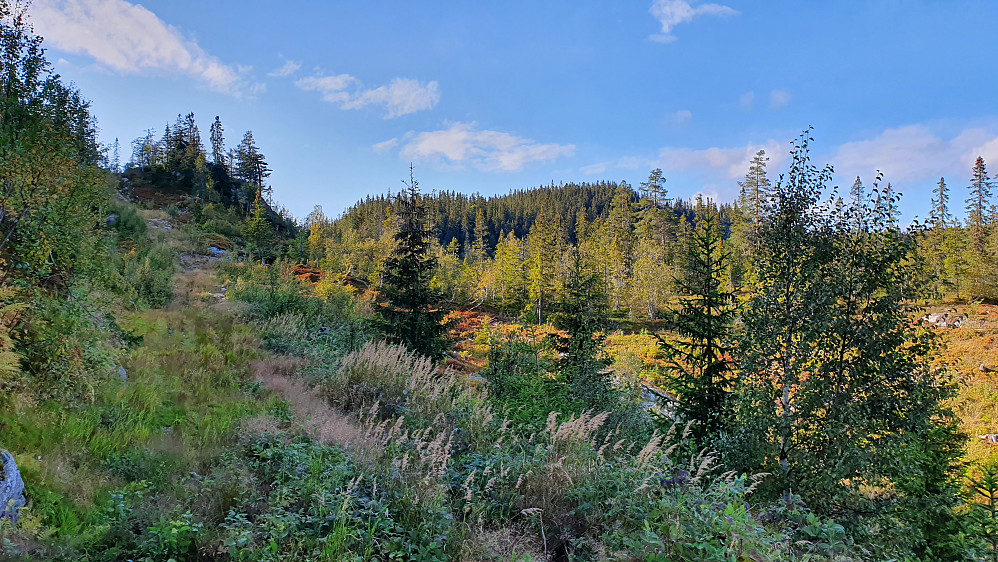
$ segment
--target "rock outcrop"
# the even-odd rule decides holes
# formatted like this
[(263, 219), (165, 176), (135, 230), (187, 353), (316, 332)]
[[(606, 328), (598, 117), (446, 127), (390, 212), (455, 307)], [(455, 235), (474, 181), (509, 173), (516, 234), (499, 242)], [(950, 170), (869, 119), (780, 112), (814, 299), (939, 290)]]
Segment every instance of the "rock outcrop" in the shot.
[(16, 524), (20, 510), (27, 504), (24, 495), (24, 483), (17, 468), (14, 458), (7, 450), (0, 450), (0, 518), (7, 518)]

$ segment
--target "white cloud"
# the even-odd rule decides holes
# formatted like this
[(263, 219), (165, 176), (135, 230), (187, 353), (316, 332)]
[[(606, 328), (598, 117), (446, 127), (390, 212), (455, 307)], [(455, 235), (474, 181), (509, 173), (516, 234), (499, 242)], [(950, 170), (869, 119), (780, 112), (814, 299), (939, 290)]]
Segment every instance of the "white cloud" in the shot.
[(703, 173), (708, 176), (726, 180), (742, 179), (748, 170), (751, 160), (759, 150), (764, 150), (769, 158), (768, 167), (771, 171), (777, 169), (786, 160), (787, 146), (774, 140), (770, 140), (763, 144), (751, 144), (741, 147), (695, 149), (667, 147), (660, 149), (658, 165), (667, 170), (672, 170)]
[(286, 60), (286, 62), (280, 67), (269, 73), (268, 76), (275, 77), (286, 77), (291, 75), (301, 68), (301, 64), (302, 63), (290, 60)]
[(349, 74), (341, 74), (339, 75), (329, 76), (317, 75), (300, 79), (296, 82), (296, 86), (305, 91), (316, 91), (321, 94), (323, 100), (332, 103), (347, 103), (350, 99), (350, 94), (345, 90), (358, 80)]
[(413, 79), (395, 78), (389, 85), (361, 92), (342, 105), (343, 109), (357, 109), (372, 105), (383, 105), (387, 110), (385, 120), (424, 110), (431, 109), (439, 102), (440, 96), (439, 86), (435, 80), (424, 85)]
[(747, 109), (751, 109), (754, 105), (755, 99), (755, 95), (754, 91), (749, 91), (739, 96), (739, 104), (742, 108)]
[(998, 133), (976, 128), (966, 129), (947, 140), (924, 125), (914, 124), (885, 130), (873, 138), (845, 143), (839, 146), (830, 159), (836, 170), (837, 177), (850, 179), (860, 175), (866, 183), (872, 182), (877, 170), (883, 172), (885, 181), (933, 181), (942, 176), (957, 176), (961, 181), (969, 176), (972, 166), (978, 155), (998, 161)]
[(692, 119), (692, 111), (684, 109), (675, 112), (668, 115), (667, 118), (670, 123), (677, 125), (684, 123)]
[(609, 163), (605, 162), (601, 162), (581, 167), (580, 170), (583, 174), (588, 175), (597, 175), (605, 173), (607, 169)]
[(419, 133), (411, 138), (402, 148), (400, 153), (403, 158), (415, 161), (435, 161), (439, 163), (461, 166), (469, 165), (479, 170), (489, 172), (513, 172), (521, 170), (528, 162), (547, 161), (574, 154), (575, 145), (543, 144), (505, 132), (476, 129), (476, 123), (467, 123), (456, 123), (447, 129)]
[(438, 83), (434, 81), (422, 84), (416, 80), (404, 78), (395, 78), (389, 85), (367, 90), (350, 89), (361, 84), (358, 79), (348, 74), (332, 75), (318, 74), (300, 79), (295, 84), (304, 91), (319, 91), (324, 101), (339, 104), (343, 110), (359, 109), (373, 105), (384, 106), (386, 110), (385, 119), (391, 119), (419, 111), (431, 109), (439, 102), (440, 94)]
[(661, 26), (661, 33), (650, 36), (652, 40), (665, 43), (675, 41), (676, 37), (670, 34), (675, 26), (690, 21), (699, 16), (704, 15), (722, 16), (737, 15), (737, 11), (727, 6), (712, 3), (700, 4), (695, 0), (655, 0), (649, 10), (653, 17), (658, 20)]
[(791, 99), (791, 95), (788, 91), (780, 89), (775, 89), (770, 92), (769, 98), (770, 100), (770, 108), (775, 109), (787, 106)]
[(381, 142), (375, 144), (371, 147), (374, 152), (379, 153), (384, 153), (396, 147), (399, 143), (399, 138), (393, 138), (388, 140)]
[(32, 20), (38, 33), (46, 38), (47, 44), (67, 52), (88, 54), (101, 65), (121, 73), (161, 72), (186, 74), (204, 83), (213, 90), (238, 96), (245, 92), (252, 92), (256, 85), (247, 83), (245, 76), (248, 67), (237, 69), (208, 54), (193, 41), (184, 37), (178, 29), (162, 21), (152, 12), (144, 7), (121, 0), (36, 0), (32, 5)]

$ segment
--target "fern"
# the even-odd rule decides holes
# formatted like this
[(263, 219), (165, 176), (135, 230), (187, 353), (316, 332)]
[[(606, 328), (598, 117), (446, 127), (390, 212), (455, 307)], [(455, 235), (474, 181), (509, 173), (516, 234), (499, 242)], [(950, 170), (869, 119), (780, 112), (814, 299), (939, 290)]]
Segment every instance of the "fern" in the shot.
[(26, 302), (17, 302), (17, 290), (10, 286), (0, 284), (0, 387), (4, 386), (19, 372), (21, 356), (13, 351), (14, 345), (12, 331), (18, 322), (22, 313), (28, 306)]

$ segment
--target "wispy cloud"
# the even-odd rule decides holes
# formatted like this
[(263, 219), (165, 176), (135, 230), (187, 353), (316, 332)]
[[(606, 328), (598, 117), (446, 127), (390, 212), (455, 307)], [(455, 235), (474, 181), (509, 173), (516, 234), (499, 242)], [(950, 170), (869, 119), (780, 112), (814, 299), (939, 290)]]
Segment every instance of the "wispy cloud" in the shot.
[(300, 79), (296, 82), (296, 86), (305, 91), (318, 91), (322, 96), (323, 101), (334, 103), (344, 103), (350, 101), (350, 95), (346, 90), (358, 80), (349, 74), (342, 74), (338, 75), (316, 75)]
[(769, 170), (775, 170), (785, 161), (788, 145), (771, 140), (761, 144), (752, 143), (738, 147), (712, 147), (704, 149), (665, 147), (660, 150), (658, 165), (664, 169), (691, 172), (699, 172), (707, 176), (722, 180), (732, 180), (741, 179), (747, 173), (751, 160), (759, 150), (765, 150), (769, 159)]
[(416, 112), (433, 108), (439, 102), (440, 94), (438, 83), (434, 81), (424, 84), (412, 79), (395, 78), (389, 85), (370, 90), (363, 91), (357, 94), (349, 101), (343, 104), (343, 109), (357, 109), (372, 105), (380, 105), (385, 107), (387, 112), (384, 118), (389, 119)]
[(515, 172), (532, 162), (554, 160), (574, 153), (576, 146), (551, 143), (540, 143), (505, 132), (478, 129), (475, 122), (467, 123), (456, 123), (446, 129), (424, 132), (412, 136), (401, 149), (400, 154), (405, 159), (416, 161), (429, 161), (444, 165), (467, 166), (486, 172)]
[(769, 99), (769, 104), (771, 109), (776, 109), (784, 107), (788, 105), (791, 99), (791, 95), (788, 91), (780, 89), (775, 89), (770, 92)]
[(649, 10), (652, 15), (661, 24), (661, 33), (649, 36), (654, 41), (665, 43), (673, 42), (677, 39), (672, 33), (673, 28), (677, 25), (691, 21), (697, 17), (706, 15), (711, 16), (724, 16), (737, 15), (737, 11), (725, 5), (711, 3), (701, 4), (695, 0), (655, 0)]
[(971, 167), (978, 155), (990, 162), (998, 162), (998, 132), (979, 128), (968, 128), (949, 138), (935, 132), (926, 125), (914, 124), (885, 130), (874, 137), (842, 144), (830, 157), (839, 178), (853, 178), (859, 175), (867, 182), (872, 181), (878, 169), (884, 174), (885, 180), (895, 182), (929, 182), (945, 176), (957, 181), (969, 179)]
[(739, 105), (744, 109), (752, 109), (754, 105), (755, 99), (755, 95), (754, 91), (749, 91), (742, 94), (739, 98)]
[(152, 12), (144, 7), (121, 0), (36, 0), (32, 5), (32, 20), (37, 31), (46, 38), (47, 44), (59, 50), (74, 53), (86, 53), (99, 64), (119, 73), (130, 74), (148, 72), (183, 74), (193, 77), (213, 90), (238, 96), (261, 91), (260, 86), (247, 79), (248, 67), (236, 68), (207, 53), (194, 41), (184, 37), (178, 29), (162, 21)]
[(369, 106), (383, 106), (386, 111), (384, 118), (389, 119), (432, 108), (440, 101), (440, 90), (437, 81), (432, 81), (424, 84), (414, 79), (396, 78), (386, 86), (364, 90), (359, 88), (360, 80), (348, 74), (332, 75), (318, 74), (300, 79), (295, 83), (301, 90), (321, 92), (323, 101), (339, 104), (343, 110), (359, 109)]
[(381, 154), (389, 151), (395, 148), (399, 143), (399, 138), (393, 138), (388, 140), (381, 142), (375, 144), (371, 147), (374, 152)]
[(606, 162), (597, 163), (581, 167), (580, 170), (583, 174), (588, 175), (597, 175), (605, 173), (610, 163)]
[(674, 125), (678, 125), (690, 121), (692, 118), (692, 112), (689, 110), (683, 109), (670, 114), (667, 116), (667, 120)]
[(301, 63), (291, 60), (286, 60), (286, 62), (280, 67), (269, 73), (268, 76), (275, 77), (286, 77), (291, 75), (301, 68)]

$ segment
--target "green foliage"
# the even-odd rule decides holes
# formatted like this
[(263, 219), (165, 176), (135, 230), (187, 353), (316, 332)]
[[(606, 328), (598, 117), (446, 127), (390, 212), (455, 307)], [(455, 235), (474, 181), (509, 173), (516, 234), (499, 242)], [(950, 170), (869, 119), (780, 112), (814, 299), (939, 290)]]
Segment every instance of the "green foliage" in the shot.
[(396, 246), (385, 261), (382, 274), (383, 292), (389, 304), (380, 308), (380, 321), (385, 334), (393, 341), (403, 343), (416, 352), (430, 356), (437, 356), (443, 349), (444, 343), (442, 339), (443, 327), (440, 323), (445, 313), (441, 308), (441, 294), (430, 285), (438, 262), (429, 252), (431, 232), (427, 220), (427, 210), (415, 179), (411, 178), (407, 191), (400, 193), (395, 201), (398, 226), (394, 238)]
[(734, 298), (727, 286), (730, 252), (723, 243), (715, 210), (709, 201), (698, 208), (697, 224), (688, 235), (681, 277), (677, 280), (683, 304), (675, 311), (674, 322), (679, 337), (673, 341), (661, 340), (669, 356), (673, 375), (668, 386), (679, 395), (676, 410), (682, 419), (694, 422), (694, 433), (701, 442), (720, 433), (731, 420), (732, 406), (729, 401), (734, 385), (734, 363), (733, 326), (736, 313)]
[(573, 412), (567, 386), (557, 376), (546, 373), (550, 363), (540, 358), (542, 350), (538, 345), (529, 343), (520, 338), (511, 337), (503, 341), (497, 339), (490, 343), (487, 367), (481, 372), (481, 376), (488, 382), (489, 396), (517, 422), (527, 424), (538, 424), (544, 421), (550, 412)]
[(124, 278), (127, 284), (135, 290), (135, 306), (139, 308), (151, 307), (156, 308), (163, 308), (173, 300), (173, 276), (176, 271), (176, 257), (174, 251), (167, 245), (160, 243), (152, 245), (148, 250), (135, 250), (122, 256)]
[[(744, 313), (743, 362), (739, 398), (737, 445), (729, 457), (736, 465), (774, 472), (776, 489), (798, 492), (818, 513), (835, 515), (845, 523), (874, 532), (887, 524), (871, 522), (885, 515), (895, 491), (894, 484), (907, 470), (896, 462), (899, 454), (931, 430), (940, 411), (939, 404), (953, 389), (945, 380), (930, 374), (925, 358), (930, 348), (928, 334), (912, 325), (905, 287), (914, 274), (911, 260), (914, 240), (897, 226), (896, 198), (891, 189), (874, 186), (868, 198), (850, 203), (834, 197), (823, 207), (818, 204), (831, 170), (817, 168), (810, 164), (806, 132), (794, 150), (790, 173), (776, 185), (760, 236), (761, 252), (757, 261), (758, 281)], [(884, 545), (882, 535), (868, 539)]]
[(567, 337), (561, 337), (555, 346), (562, 356), (557, 360), (556, 368), (561, 378), (567, 385), (570, 399), (579, 405), (579, 410), (612, 411), (617, 404), (617, 396), (613, 389), (604, 349), (605, 344), (606, 316), (608, 304), (602, 281), (578, 252), (572, 252), (564, 300), (556, 303), (554, 321), (558, 327), (567, 331)]
[(982, 559), (991, 560), (998, 560), (998, 468), (993, 465), (986, 465), (981, 468), (980, 474), (971, 480), (971, 488), (976, 502), (972, 504), (971, 523), (974, 527), (974, 531), (980, 542), (978, 546), (982, 552)]

